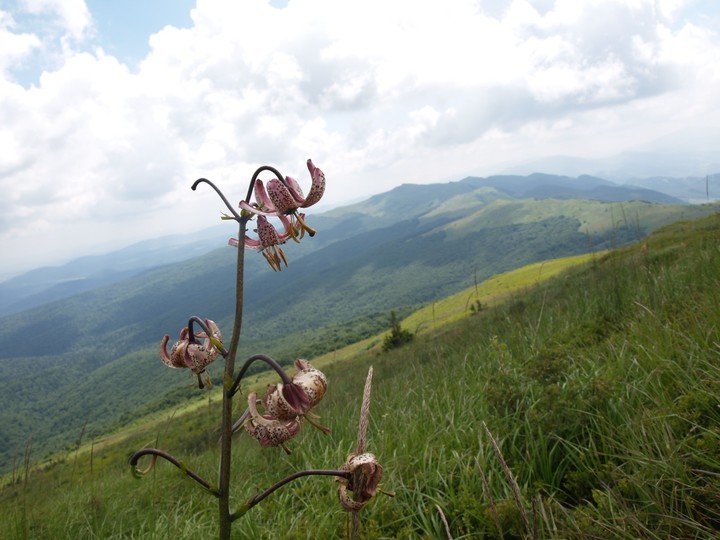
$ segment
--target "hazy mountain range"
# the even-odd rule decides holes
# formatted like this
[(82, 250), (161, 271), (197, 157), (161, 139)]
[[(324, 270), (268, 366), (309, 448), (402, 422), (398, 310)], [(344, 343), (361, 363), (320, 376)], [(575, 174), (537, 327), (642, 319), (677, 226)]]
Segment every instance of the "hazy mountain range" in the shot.
[[(0, 316), (18, 312), (104, 285), (119, 282), (151, 268), (199, 256), (209, 251), (210, 242), (214, 239), (220, 242), (229, 236), (227, 224), (190, 234), (168, 236), (141, 242), (110, 253), (78, 258), (59, 266), (38, 268), (0, 283)], [(642, 200), (667, 203), (698, 202), (706, 195), (706, 179), (697, 177), (677, 178), (658, 177), (633, 180), (625, 186), (596, 177), (582, 176), (576, 178), (553, 175), (534, 174), (526, 177), (508, 175), (483, 178), (469, 177), (460, 182), (439, 185), (449, 193), (461, 193), (475, 186), (491, 187), (512, 197), (566, 198), (583, 198), (604, 201)], [(720, 176), (713, 175), (713, 184)], [(327, 214), (336, 215), (338, 210)], [(394, 218), (387, 218), (391, 224)]]

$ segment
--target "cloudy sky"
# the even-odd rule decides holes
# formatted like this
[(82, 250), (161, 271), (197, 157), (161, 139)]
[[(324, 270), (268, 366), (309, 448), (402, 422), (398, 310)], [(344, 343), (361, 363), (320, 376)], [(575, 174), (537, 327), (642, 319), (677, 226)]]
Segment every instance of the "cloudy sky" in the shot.
[[(333, 206), (388, 189), (403, 182), (427, 183), (494, 174), (547, 156), (608, 157), (629, 150), (677, 151), (699, 143), (716, 150), (720, 123), (720, 2), (714, 0), (151, 0), (0, 0), (0, 280), (35, 266), (60, 263), (78, 255), (111, 250), (150, 237), (216, 225), (223, 206), (208, 190), (190, 191), (191, 182), (202, 175), (216, 181), (234, 202), (244, 196), (249, 177), (257, 166), (270, 163), (308, 187), (307, 157), (325, 170), (329, 184), (324, 206)], [(719, 171), (698, 171), (694, 162), (686, 174), (707, 174)]]

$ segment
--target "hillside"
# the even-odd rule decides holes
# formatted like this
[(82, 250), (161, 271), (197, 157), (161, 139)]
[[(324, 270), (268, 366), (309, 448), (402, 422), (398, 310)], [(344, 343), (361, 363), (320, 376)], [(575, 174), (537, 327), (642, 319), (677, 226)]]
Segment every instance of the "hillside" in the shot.
[[(358, 204), (335, 210), (313, 218), (318, 219), (323, 231), (334, 229), (334, 234), (326, 235), (315, 246), (352, 236), (355, 231), (384, 227), (400, 221), (423, 215), (449, 198), (477, 191), (481, 186), (513, 198), (575, 198), (614, 202), (635, 200), (672, 204), (681, 204), (688, 199), (698, 199), (696, 187), (700, 179), (662, 178), (637, 179), (634, 186), (621, 186), (606, 180), (586, 175), (577, 178), (536, 173), (528, 176), (504, 175), (485, 178), (470, 177), (458, 182), (418, 186), (407, 184)], [(118, 282), (156, 267), (201, 256), (211, 251), (213, 241), (221, 242), (225, 238), (227, 227), (217, 226), (212, 228), (188, 234), (174, 235), (143, 241), (119, 250), (79, 258), (58, 266), (38, 268), (4, 281), (0, 282), (0, 316), (18, 312), (104, 285)], [(344, 227), (335, 227), (339, 220), (344, 222)]]
[[(384, 467), (382, 489), (396, 493), (394, 497), (379, 495), (361, 512), (365, 538), (459, 537), (484, 538), (716, 538), (720, 533), (720, 411), (719, 404), (720, 358), (720, 213), (698, 221), (684, 221), (665, 227), (635, 245), (596, 255), (526, 290), (517, 286), (527, 279), (509, 274), (461, 292), (461, 298), (474, 293), (485, 308), (440, 326), (441, 302), (413, 318), (402, 323), (427, 330), (412, 343), (389, 353), (370, 351), (350, 357), (320, 359), (331, 388), (317, 411), (334, 431), (330, 436), (306, 429), (292, 442), (293, 454), (262, 448), (244, 435), (238, 441), (234, 493), (238, 503), (284, 476), (306, 468), (337, 467), (353, 447), (360, 395), (368, 365), (375, 369), (369, 445)], [(200, 407), (187, 415), (169, 410), (115, 442), (98, 440), (24, 479), (21, 461), (13, 476), (16, 482), (0, 491), (0, 527), (14, 538), (32, 538), (214, 537), (215, 501), (172, 467), (161, 463), (154, 474), (140, 482), (131, 477), (126, 464), (128, 453), (147, 444), (157, 445), (180, 457), (199, 474), (213, 479), (217, 462), (217, 394), (188, 389)], [(346, 523), (331, 480), (302, 479), (285, 486), (233, 525), (237, 537), (272, 538), (343, 537)], [(543, 265), (526, 269), (526, 276), (541, 274)]]
[[(357, 205), (315, 217), (311, 223), (321, 232), (299, 245), (286, 246), (290, 267), (275, 275), (259, 256), (248, 256), (245, 318), (241, 354), (248, 355), (263, 350), (287, 362), (297, 357), (313, 357), (375, 334), (385, 326), (390, 309), (403, 314), (489, 277), (536, 261), (602, 250), (637, 240), (661, 225), (678, 219), (702, 216), (715, 210), (713, 205), (695, 206), (633, 201), (614, 203), (586, 199), (516, 198), (507, 193), (510, 180), (502, 178), (503, 191), (471, 181), (425, 186), (406, 185)], [(88, 436), (95, 436), (140, 412), (157, 409), (181, 399), (188, 381), (168, 372), (157, 359), (157, 346), (163, 334), (175, 335), (191, 314), (215, 319), (227, 335), (232, 311), (235, 250), (225, 246), (196, 258), (142, 271), (134, 277), (0, 319), (0, 432), (0, 463), (7, 469), (32, 434), (36, 452), (44, 453), (70, 444), (83, 425)], [(512, 190), (542, 186), (548, 196), (550, 184), (514, 177)], [(562, 184), (563, 179), (544, 176), (540, 180)]]

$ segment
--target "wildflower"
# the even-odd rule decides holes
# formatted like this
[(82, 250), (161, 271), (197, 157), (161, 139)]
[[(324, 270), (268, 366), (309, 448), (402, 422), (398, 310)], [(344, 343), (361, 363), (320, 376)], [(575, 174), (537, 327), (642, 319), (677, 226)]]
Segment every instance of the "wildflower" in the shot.
[[(350, 478), (339, 477), (336, 481), (340, 483), (338, 490), (339, 499), (343, 508), (348, 511), (357, 511), (366, 505), (369, 500), (377, 494), (378, 485), (382, 478), (383, 469), (373, 454), (368, 452), (360, 454), (350, 454), (341, 470), (353, 473)], [(349, 490), (354, 496), (350, 497)]]
[(329, 434), (330, 429), (317, 423), (318, 416), (309, 412), (311, 408), (318, 404), (327, 390), (327, 379), (323, 373), (310, 365), (306, 360), (298, 359), (295, 363), (297, 370), (290, 384), (281, 383), (269, 385), (262, 401), (265, 408), (266, 414), (281, 420), (287, 420), (300, 416), (305, 417), (312, 425)]
[(253, 214), (260, 215), (284, 215), (289, 216), (291, 225), (287, 230), (295, 240), (298, 230), (300, 239), (306, 232), (313, 237), (316, 231), (305, 223), (304, 214), (299, 213), (299, 208), (306, 208), (318, 202), (324, 194), (325, 186), (325, 174), (308, 159), (307, 164), (311, 177), (311, 187), (307, 197), (305, 197), (297, 181), (291, 177), (286, 177), (284, 181), (273, 179), (268, 182), (266, 191), (263, 183), (258, 179), (255, 184), (254, 191), (257, 205), (253, 206), (243, 200), (240, 204), (240, 208)]
[(191, 341), (189, 327), (184, 327), (180, 333), (179, 339), (172, 347), (168, 354), (167, 347), (169, 336), (165, 334), (160, 347), (160, 359), (167, 366), (173, 368), (188, 368), (197, 375), (199, 386), (202, 390), (204, 386), (200, 376), (205, 370), (207, 366), (217, 358), (218, 352), (216, 344), (222, 347), (222, 337), (218, 327), (212, 320), (206, 320), (205, 322), (212, 335), (202, 332), (194, 335)]
[(298, 370), (292, 379), (293, 383), (301, 387), (308, 398), (310, 402), (310, 409), (318, 404), (323, 397), (327, 389), (327, 378), (321, 371), (311, 366), (309, 362), (302, 359), (295, 360), (295, 366)]
[[(260, 251), (274, 271), (281, 271), (281, 261), (287, 266), (287, 260), (280, 246), (286, 242), (288, 238), (296, 238), (296, 232), (290, 232), (291, 224), (287, 217), (283, 215), (279, 217), (285, 227), (285, 232), (280, 234), (264, 215), (258, 215), (257, 220), (257, 227), (258, 239), (246, 237), (244, 243), (244, 248)], [(230, 246), (239, 247), (239, 243), (237, 239), (231, 238), (228, 242)]]
[(301, 424), (300, 417), (296, 416), (290, 420), (281, 420), (272, 416), (267, 414), (263, 415), (257, 409), (257, 396), (255, 392), (251, 392), (248, 396), (248, 406), (249, 416), (244, 425), (247, 432), (254, 438), (259, 441), (263, 447), (274, 446), (282, 446), (287, 453), (291, 452), (284, 444), (295, 436), (300, 430)]

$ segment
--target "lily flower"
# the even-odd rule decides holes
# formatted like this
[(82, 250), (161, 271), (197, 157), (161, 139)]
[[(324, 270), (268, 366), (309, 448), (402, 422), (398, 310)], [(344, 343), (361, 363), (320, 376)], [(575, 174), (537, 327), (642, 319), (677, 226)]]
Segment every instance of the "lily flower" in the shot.
[[(338, 477), (337, 481), (340, 485), (338, 489), (339, 500), (343, 508), (348, 511), (358, 511), (364, 507), (370, 499), (376, 495), (378, 490), (378, 485), (382, 478), (383, 470), (376, 457), (371, 453), (350, 454), (341, 470), (352, 473), (351, 478)], [(351, 496), (348, 492), (352, 492), (355, 496)]]
[(215, 322), (207, 319), (205, 322), (211, 333), (210, 337), (204, 332), (195, 334), (194, 339), (190, 340), (188, 327), (184, 327), (180, 333), (179, 339), (172, 347), (168, 354), (167, 347), (169, 336), (165, 334), (160, 346), (160, 359), (167, 366), (173, 368), (188, 368), (197, 375), (200, 389), (204, 387), (202, 380), (200, 376), (205, 370), (207, 366), (217, 358), (218, 350), (213, 343), (213, 339), (222, 347), (222, 336)]
[(244, 425), (247, 432), (254, 438), (260, 442), (261, 446), (265, 447), (272, 446), (282, 446), (288, 455), (290, 451), (284, 444), (300, 432), (301, 424), (301, 419), (297, 416), (290, 420), (281, 420), (272, 416), (267, 414), (263, 415), (257, 409), (257, 396), (255, 392), (251, 392), (248, 396), (248, 406), (249, 416)]
[[(285, 227), (285, 232), (280, 234), (264, 215), (258, 215), (257, 220), (257, 227), (255, 230), (258, 234), (258, 239), (246, 237), (244, 243), (244, 248), (254, 250), (260, 251), (274, 271), (281, 271), (281, 262), (284, 262), (287, 268), (287, 260), (282, 250), (279, 246), (285, 243), (287, 239), (296, 237), (296, 232), (290, 230), (292, 226), (289, 219), (283, 215), (278, 216)], [(232, 238), (228, 240), (228, 244), (235, 247), (239, 247), (239, 240)]]
[(299, 213), (299, 208), (306, 208), (318, 202), (324, 194), (325, 186), (325, 174), (313, 164), (309, 158), (307, 164), (311, 177), (311, 187), (307, 197), (305, 197), (297, 181), (291, 177), (286, 177), (284, 182), (274, 178), (267, 183), (267, 192), (262, 181), (256, 181), (254, 191), (256, 202), (255, 206), (243, 201), (239, 204), (241, 209), (256, 215), (285, 215), (290, 217), (291, 226), (288, 230), (295, 240), (295, 234), (298, 230), (300, 239), (307, 232), (311, 237), (317, 232), (305, 223), (304, 214)]
[(311, 408), (318, 404), (327, 390), (327, 379), (323, 373), (310, 365), (306, 360), (298, 359), (295, 363), (297, 370), (290, 384), (281, 383), (269, 385), (262, 401), (267, 415), (282, 420), (289, 420), (296, 417), (305, 417), (313, 426), (328, 434), (330, 429), (317, 423), (318, 416), (309, 412)]
[(311, 188), (307, 197), (304, 197), (301, 189), (297, 182), (291, 177), (286, 177), (287, 186), (293, 197), (301, 208), (306, 208), (311, 206), (318, 202), (323, 196), (326, 182), (324, 173), (312, 163), (312, 160), (308, 159), (306, 164), (311, 175)]
[(319, 370), (310, 365), (308, 361), (301, 359), (295, 360), (295, 366), (298, 371), (293, 375), (292, 382), (302, 388), (310, 403), (310, 408), (316, 406), (322, 399), (327, 389), (327, 377)]

